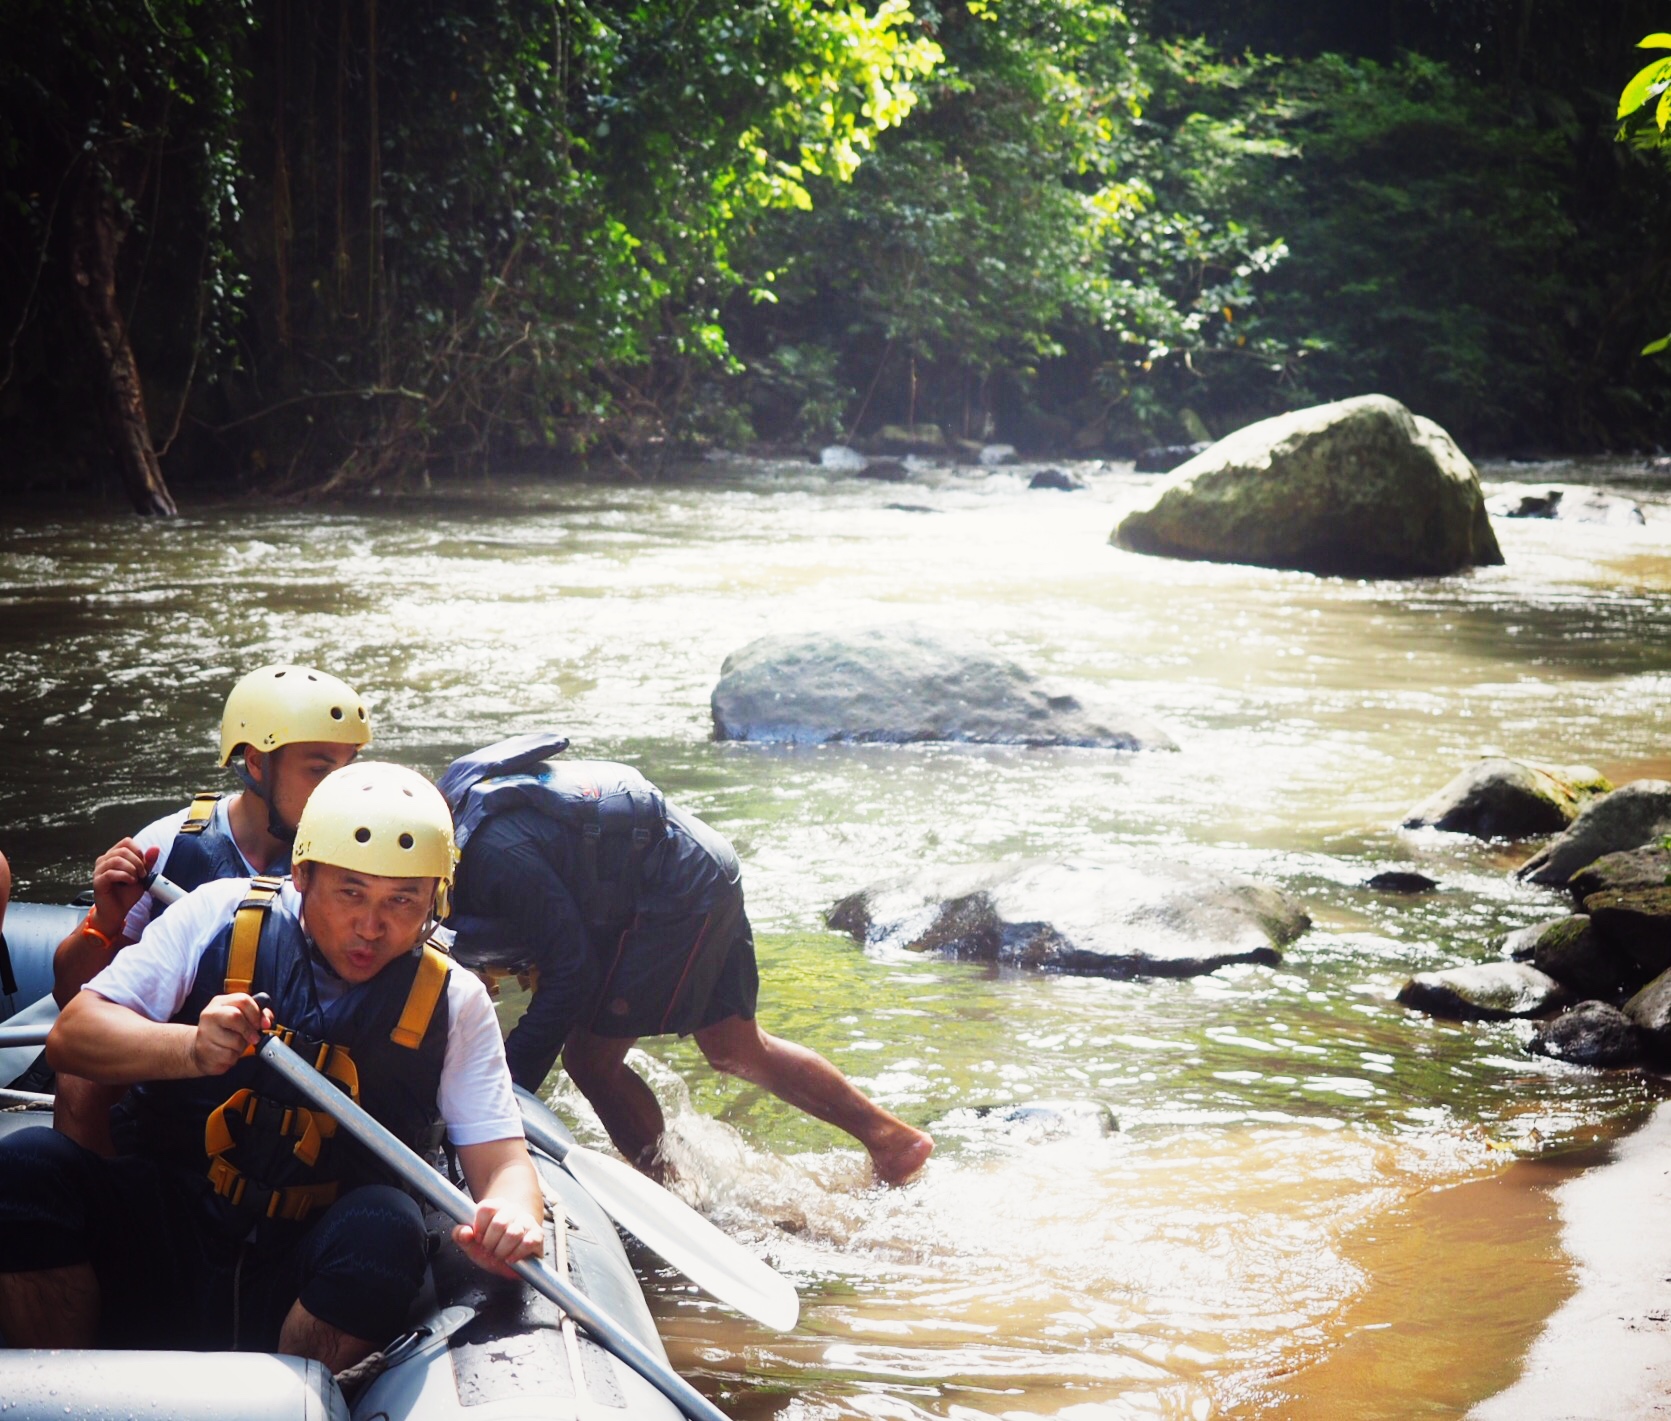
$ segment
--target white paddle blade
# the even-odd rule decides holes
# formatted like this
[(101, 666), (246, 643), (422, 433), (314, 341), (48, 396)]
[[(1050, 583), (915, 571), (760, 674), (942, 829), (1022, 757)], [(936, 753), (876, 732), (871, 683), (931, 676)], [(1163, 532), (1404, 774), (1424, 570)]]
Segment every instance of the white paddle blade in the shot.
[(713, 1296), (739, 1312), (775, 1330), (786, 1332), (797, 1326), (799, 1299), (791, 1283), (667, 1190), (620, 1160), (572, 1144), (561, 1163), (616, 1222)]

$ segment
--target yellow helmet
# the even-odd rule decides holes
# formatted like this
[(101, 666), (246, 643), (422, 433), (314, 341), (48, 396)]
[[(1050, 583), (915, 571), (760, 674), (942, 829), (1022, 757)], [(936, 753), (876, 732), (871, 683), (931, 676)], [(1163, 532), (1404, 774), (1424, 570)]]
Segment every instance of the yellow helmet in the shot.
[(241, 745), (268, 752), (288, 743), (316, 741), (356, 746), (370, 744), (371, 732), (368, 714), (360, 695), (339, 678), (308, 667), (291, 664), (273, 664), (256, 669), (240, 679), (229, 694), (222, 717), (220, 763), (224, 768)]
[(383, 877), (429, 877), (437, 879), (436, 917), (446, 916), (456, 857), (451, 814), (441, 794), (427, 778), (413, 770), (383, 762), (356, 762), (333, 771), (315, 787), (299, 819), (291, 863), (312, 861)]

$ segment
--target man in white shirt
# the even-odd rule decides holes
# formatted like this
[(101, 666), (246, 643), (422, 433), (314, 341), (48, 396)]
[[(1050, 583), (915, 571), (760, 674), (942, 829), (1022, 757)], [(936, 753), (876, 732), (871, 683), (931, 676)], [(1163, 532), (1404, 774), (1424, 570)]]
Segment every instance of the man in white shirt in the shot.
[(422, 1279), (426, 1245), (421, 1210), (407, 1194), (374, 1180), (375, 1166), (328, 1118), (309, 1111), (247, 1050), (278, 1029), (399, 1137), (415, 1147), (443, 1126), (478, 1203), (476, 1217), (452, 1236), (477, 1264), (496, 1272), (543, 1251), (542, 1198), (525, 1143), (492, 1005), (480, 983), (425, 940), (446, 905), (455, 856), (448, 808), (427, 779), (392, 765), (352, 764), (327, 777), (302, 811), (294, 852), (294, 886), (271, 879), (213, 881), (178, 902), (68, 1004), (47, 1042), (53, 1067), (110, 1085), (134, 1085), (132, 1151), (107, 1159), (50, 1129), (22, 1130), (0, 1141), (6, 1207), (0, 1211), (0, 1331), (11, 1345), (42, 1347), (105, 1345), (277, 1349), (343, 1370), (400, 1330)]
[[(350, 762), (371, 739), (370, 719), (358, 692), (335, 676), (301, 665), (277, 664), (260, 667), (241, 678), (228, 696), (221, 723), (221, 767), (235, 766), (246, 788), (228, 797), (202, 793), (187, 807), (159, 819), (106, 851), (94, 865), (94, 906), (57, 948), (54, 960), (54, 995), (62, 1007), (125, 946), (138, 940), (152, 916), (161, 911), (145, 886), (152, 872), (164, 874), (187, 891), (213, 880), (287, 871), (296, 824), (310, 793), (327, 774)], [(55, 1126), (89, 1148), (111, 1153), (108, 1113), (118, 1093), (63, 1075), (56, 1085)]]

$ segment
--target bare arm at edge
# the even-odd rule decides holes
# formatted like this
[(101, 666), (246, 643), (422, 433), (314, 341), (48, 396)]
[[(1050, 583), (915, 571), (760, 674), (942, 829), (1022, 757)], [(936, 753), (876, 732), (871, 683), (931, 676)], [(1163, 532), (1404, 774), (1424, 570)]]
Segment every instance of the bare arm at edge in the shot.
[(458, 1158), (478, 1207), (473, 1224), (455, 1226), (452, 1237), (479, 1267), (504, 1276), (515, 1276), (508, 1263), (524, 1258), (540, 1258), (544, 1254), (543, 1197), (524, 1137), (457, 1146)]

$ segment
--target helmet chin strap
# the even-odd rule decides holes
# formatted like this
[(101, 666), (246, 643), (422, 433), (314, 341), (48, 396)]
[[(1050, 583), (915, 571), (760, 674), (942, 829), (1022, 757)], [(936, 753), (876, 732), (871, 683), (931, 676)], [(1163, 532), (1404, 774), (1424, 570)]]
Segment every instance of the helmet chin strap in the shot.
[[(287, 825), (280, 819), (274, 802), (266, 786), (249, 772), (245, 757), (240, 756), (234, 764), (235, 771), (245, 788), (265, 804), (267, 811), (267, 831), (272, 838), (284, 844), (293, 844), (297, 833), (296, 827)], [(269, 767), (276, 750), (267, 752)]]

